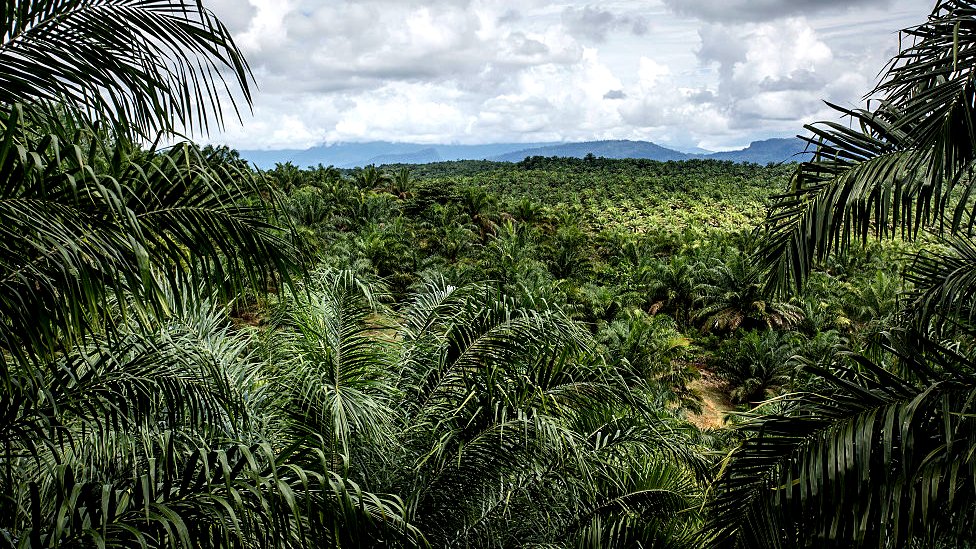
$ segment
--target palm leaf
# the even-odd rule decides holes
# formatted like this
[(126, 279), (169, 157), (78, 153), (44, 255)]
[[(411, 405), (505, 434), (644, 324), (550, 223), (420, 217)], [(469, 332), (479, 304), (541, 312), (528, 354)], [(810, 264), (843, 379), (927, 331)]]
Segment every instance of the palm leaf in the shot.
[(810, 366), (827, 383), (822, 391), (788, 397), (785, 415), (760, 416), (743, 427), (753, 435), (730, 454), (715, 487), (716, 493), (709, 512), (710, 547), (836, 547), (856, 546), (903, 547), (916, 543), (964, 538), (976, 509), (976, 472), (973, 404), (976, 398), (976, 375), (972, 363), (947, 348), (923, 339), (904, 349), (890, 340), (887, 349), (916, 379), (903, 379), (865, 358), (849, 353), (850, 365), (829, 370)]
[(906, 279), (914, 285), (912, 300), (915, 306), (911, 307), (916, 325), (922, 328), (933, 324), (937, 328), (942, 328), (949, 324), (964, 327), (971, 326), (976, 314), (976, 270), (976, 244), (970, 239), (956, 238), (947, 242), (945, 249), (927, 251), (917, 256), (906, 272)]
[(8, 110), (16, 103), (34, 106), (63, 102), (90, 120), (108, 119), (122, 135), (132, 132), (148, 135), (157, 130), (168, 132), (185, 128), (191, 131), (208, 130), (211, 118), (220, 124), (227, 104), (238, 114), (234, 91), (238, 89), (250, 104), (250, 69), (224, 25), (201, 3), (193, 0), (19, 0), (0, 4), (0, 105)]
[(791, 192), (778, 198), (770, 213), (758, 258), (772, 273), (771, 284), (780, 289), (802, 286), (818, 260), (872, 234), (883, 237), (898, 234), (912, 238), (924, 227), (956, 233), (971, 229), (976, 218), (972, 214), (972, 187), (969, 177), (976, 155), (976, 101), (976, 10), (967, 1), (953, 0), (938, 3), (927, 23), (903, 31), (907, 44), (892, 61), (874, 92), (869, 95), (868, 105), (877, 104), (875, 108), (853, 110), (830, 105), (851, 121), (851, 127), (828, 121), (806, 127), (812, 134), (805, 138), (815, 149), (814, 159), (799, 166)]

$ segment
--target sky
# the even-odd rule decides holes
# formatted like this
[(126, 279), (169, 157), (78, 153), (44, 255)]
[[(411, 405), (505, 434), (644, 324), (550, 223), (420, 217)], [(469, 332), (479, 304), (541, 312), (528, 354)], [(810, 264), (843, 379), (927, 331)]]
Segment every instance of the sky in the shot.
[(209, 0), (204, 3), (227, 25), (252, 67), (256, 84), (252, 109), (242, 109), (241, 122), (228, 118), (225, 129), (202, 139), (240, 149), (300, 149), (336, 142), (386, 141), (437, 144), (517, 143), (617, 139), (645, 140), (683, 150), (725, 150), (744, 147), (754, 140), (800, 134), (804, 123), (837, 117), (823, 101), (858, 107), (899, 44), (897, 30), (923, 22), (934, 2), (927, 0), (623, 0), (551, 2), (536, 0)]

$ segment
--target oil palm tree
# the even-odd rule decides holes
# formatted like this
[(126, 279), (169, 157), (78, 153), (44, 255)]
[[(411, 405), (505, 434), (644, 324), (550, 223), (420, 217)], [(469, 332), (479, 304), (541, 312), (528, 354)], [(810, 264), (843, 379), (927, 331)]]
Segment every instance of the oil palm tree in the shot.
[(975, 6), (964, 0), (939, 0), (927, 23), (902, 31), (905, 47), (893, 58), (881, 82), (868, 97), (868, 105), (875, 105), (874, 110), (835, 108), (851, 120), (848, 125), (828, 121), (806, 127), (812, 134), (806, 138), (815, 150), (814, 160), (802, 164), (793, 179), (793, 188), (774, 205), (765, 228), (764, 245), (756, 257), (772, 270), (771, 284), (777, 288), (801, 287), (818, 261), (872, 235), (887, 237), (896, 235), (915, 236), (923, 229), (956, 233), (970, 229), (976, 219), (969, 215), (972, 197), (969, 171), (976, 157), (976, 147), (972, 147), (976, 126), (969, 124), (976, 114), (972, 76), (976, 69), (976, 28), (972, 28)]
[(391, 179), (389, 189), (391, 193), (399, 198), (404, 199), (412, 198), (414, 183), (411, 176), (411, 172), (409, 168), (403, 167), (394, 173)]
[(4, 470), (0, 500), (0, 546), (100, 546), (303, 545), (310, 531), (329, 532), (326, 515), (301, 511), (333, 498), (341, 505), (323, 507), (359, 517), (372, 504), (359, 500), (355, 489), (331, 475), (327, 462), (301, 464), (289, 453), (248, 435), (249, 415), (241, 366), (248, 361), (232, 352), (239, 344), (229, 335), (219, 346), (220, 330), (189, 332), (178, 320), (205, 296), (227, 299), (245, 287), (261, 292), (287, 277), (291, 267), (289, 249), (271, 224), (258, 181), (240, 162), (221, 160), (190, 145), (144, 150), (127, 139), (181, 129), (199, 130), (222, 120), (222, 104), (233, 106), (234, 90), (249, 101), (247, 65), (225, 29), (200, 3), (180, 0), (18, 0), (0, 5), (0, 224), (4, 233), (0, 251), (0, 405), (5, 411), (0, 422), (0, 469)]
[(436, 546), (505, 546), (526, 543), (551, 546), (626, 547), (667, 539), (680, 546), (681, 534), (694, 528), (670, 528), (690, 517), (700, 494), (695, 471), (702, 471), (699, 458), (682, 434), (682, 422), (657, 417), (644, 400), (600, 360), (584, 351), (593, 346), (585, 332), (554, 305), (538, 302), (531, 308), (519, 307), (514, 300), (482, 286), (454, 287), (433, 280), (407, 309), (398, 340), (404, 342), (401, 362), (403, 403), (396, 407), (406, 411), (399, 444), (414, 453), (417, 464), (404, 485), (408, 507), (416, 510), (416, 523)]
[(691, 323), (693, 306), (700, 297), (699, 288), (700, 264), (684, 256), (676, 255), (665, 261), (652, 258), (645, 264), (643, 260), (637, 270), (635, 284), (645, 295), (643, 300), (651, 302), (650, 310), (655, 313), (664, 310), (671, 312), (680, 326), (687, 327)]
[(704, 320), (706, 330), (727, 331), (782, 328), (789, 328), (799, 323), (803, 318), (801, 309), (793, 304), (770, 298), (763, 287), (763, 272), (750, 262), (750, 258), (746, 254), (734, 253), (731, 258), (719, 261), (706, 271), (704, 278), (696, 287), (701, 307), (695, 315)]
[[(239, 51), (221, 23), (200, 3), (183, 0), (21, 0), (0, 5), (0, 22), (4, 29), (0, 50), (0, 195), (3, 199), (4, 265), (3, 345), (6, 353), (32, 355), (99, 322), (107, 294), (128, 291), (145, 306), (160, 294), (156, 278), (173, 282), (202, 274), (229, 275), (239, 281), (249, 275), (239, 261), (248, 257), (266, 279), (271, 274), (267, 267), (284, 257), (274, 249), (282, 242), (271, 234), (259, 207), (241, 205), (256, 189), (254, 180), (235, 163), (211, 163), (190, 146), (179, 146), (160, 156), (127, 144), (124, 135), (144, 135), (185, 124), (192, 129), (223, 118), (217, 87), (229, 90), (232, 82), (248, 101), (249, 71)], [(88, 122), (109, 121), (119, 140), (73, 121), (79, 116)]]
[[(273, 361), (264, 415), (277, 444), (330, 456), (334, 469), (347, 484), (361, 487), (360, 501), (373, 501), (374, 509), (385, 509), (391, 519), (385, 522), (376, 514), (353, 514), (340, 531), (352, 545), (382, 540), (394, 548), (426, 543), (436, 547), (505, 546), (525, 543), (561, 547), (628, 547), (656, 540), (663, 546), (691, 547), (701, 498), (699, 453), (687, 450), (696, 433), (673, 417), (659, 417), (602, 361), (586, 354), (587, 334), (556, 307), (539, 302), (529, 309), (484, 284), (455, 287), (439, 279), (429, 281), (396, 311), (387, 311), (371, 285), (350, 274), (332, 271), (284, 308), (278, 329), (269, 333), (268, 350), (282, 359)], [(325, 508), (340, 508), (334, 497)]]
[(727, 342), (728, 347), (715, 368), (719, 375), (727, 381), (731, 387), (730, 396), (734, 403), (758, 403), (765, 400), (773, 391), (787, 385), (795, 368), (794, 357), (799, 349), (799, 342), (796, 335), (788, 332), (762, 331), (754, 331), (744, 334), (739, 340), (731, 340)]
[(919, 289), (912, 305), (908, 330), (891, 329), (883, 341), (883, 351), (875, 361), (849, 351), (831, 368), (807, 367), (820, 380), (808, 391), (779, 402), (781, 413), (747, 423), (745, 429), (753, 434), (730, 454), (717, 482), (708, 532), (711, 547), (924, 547), (963, 546), (973, 535), (971, 518), (976, 514), (973, 411), (976, 383), (967, 331), (957, 332), (955, 341), (934, 338), (931, 327), (972, 317), (973, 264), (967, 261), (972, 224), (972, 169), (976, 154), (976, 100), (976, 4), (963, 0), (938, 1), (926, 23), (903, 31), (902, 45), (864, 109), (837, 109), (851, 119), (852, 125), (827, 122), (809, 127), (815, 158), (798, 168), (792, 191), (772, 207), (759, 259), (771, 269), (770, 285), (779, 289), (802, 286), (819, 260), (870, 236), (916, 236), (922, 229), (957, 234), (955, 244), (944, 252), (923, 254), (908, 273)]
[(353, 180), (360, 189), (365, 191), (374, 190), (381, 190), (389, 188), (394, 181), (394, 176), (384, 171), (379, 170), (375, 165), (369, 165), (365, 167), (358, 169), (353, 176)]

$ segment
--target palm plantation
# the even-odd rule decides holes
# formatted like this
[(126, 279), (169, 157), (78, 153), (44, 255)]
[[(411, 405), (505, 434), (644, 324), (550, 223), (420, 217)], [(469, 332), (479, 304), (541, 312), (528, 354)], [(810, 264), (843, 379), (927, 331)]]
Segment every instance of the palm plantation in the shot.
[[(259, 174), (227, 148), (152, 145), (218, 126), (251, 103), (252, 73), (229, 33), (205, 6), (190, 0), (20, 0), (0, 6), (0, 285), (0, 545), (12, 547), (564, 547), (569, 548), (966, 547), (976, 533), (976, 449), (971, 175), (976, 61), (976, 6), (943, 0), (923, 26), (909, 30), (865, 110), (840, 110), (853, 124), (822, 123), (808, 127), (814, 160), (795, 166), (557, 159), (344, 170), (283, 165)], [(711, 228), (702, 228), (696, 201), (707, 195), (727, 198)]]

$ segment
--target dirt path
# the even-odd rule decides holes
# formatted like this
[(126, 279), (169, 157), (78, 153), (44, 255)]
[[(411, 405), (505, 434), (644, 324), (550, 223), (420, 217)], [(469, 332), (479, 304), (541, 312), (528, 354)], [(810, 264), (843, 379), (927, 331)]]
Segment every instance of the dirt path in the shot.
[(688, 417), (689, 421), (702, 429), (717, 429), (724, 426), (726, 415), (735, 408), (729, 399), (727, 384), (709, 370), (701, 369), (701, 379), (689, 384), (689, 388), (698, 391), (702, 398), (702, 413), (698, 415), (692, 415)]

